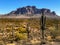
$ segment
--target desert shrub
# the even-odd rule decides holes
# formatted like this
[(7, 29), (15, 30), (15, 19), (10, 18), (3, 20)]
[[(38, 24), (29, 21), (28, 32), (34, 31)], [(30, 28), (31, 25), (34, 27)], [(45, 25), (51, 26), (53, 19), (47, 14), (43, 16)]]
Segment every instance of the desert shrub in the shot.
[(52, 38), (54, 39), (58, 36), (60, 36), (60, 30), (52, 30), (51, 33)]
[(19, 32), (20, 33), (26, 33), (26, 28), (20, 27), (17, 29)]
[(16, 38), (20, 40), (27, 39), (27, 34), (25, 33), (20, 33), (17, 31), (15, 35), (16, 35)]

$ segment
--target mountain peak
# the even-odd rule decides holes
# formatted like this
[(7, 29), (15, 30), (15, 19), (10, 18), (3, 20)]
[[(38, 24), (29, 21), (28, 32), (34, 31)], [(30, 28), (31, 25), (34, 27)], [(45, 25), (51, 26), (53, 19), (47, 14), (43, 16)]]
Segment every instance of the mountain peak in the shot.
[(24, 7), (18, 8), (18, 9), (9, 13), (10, 14), (41, 14), (42, 12), (42, 11), (47, 15), (56, 15), (55, 11), (50, 12), (52, 11), (51, 10), (46, 8), (39, 9), (35, 7), (37, 6), (26, 6)]

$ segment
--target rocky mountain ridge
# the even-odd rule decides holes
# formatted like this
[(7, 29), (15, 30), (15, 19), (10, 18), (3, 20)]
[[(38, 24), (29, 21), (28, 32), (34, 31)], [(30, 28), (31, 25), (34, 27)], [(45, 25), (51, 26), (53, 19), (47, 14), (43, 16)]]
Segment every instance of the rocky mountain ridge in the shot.
[(25, 6), (27, 7), (18, 8), (17, 10), (13, 11), (10, 12), (9, 15), (14, 14), (41, 14), (43, 9), (43, 12), (44, 10), (45, 15), (56, 15), (56, 13), (55, 12), (50, 10), (51, 9), (47, 9), (45, 8), (39, 9), (34, 6)]

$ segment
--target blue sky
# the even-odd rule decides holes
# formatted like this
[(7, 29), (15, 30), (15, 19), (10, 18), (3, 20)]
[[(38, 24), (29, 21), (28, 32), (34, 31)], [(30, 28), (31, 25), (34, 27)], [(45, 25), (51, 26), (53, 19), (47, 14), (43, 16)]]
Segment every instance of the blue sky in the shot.
[(51, 10), (51, 11), (55, 11), (59, 16), (60, 14), (60, 0), (0, 0), (0, 14), (5, 14), (17, 9), (17, 8), (26, 6), (30, 5), (31, 6), (36, 6), (38, 8), (47, 8)]

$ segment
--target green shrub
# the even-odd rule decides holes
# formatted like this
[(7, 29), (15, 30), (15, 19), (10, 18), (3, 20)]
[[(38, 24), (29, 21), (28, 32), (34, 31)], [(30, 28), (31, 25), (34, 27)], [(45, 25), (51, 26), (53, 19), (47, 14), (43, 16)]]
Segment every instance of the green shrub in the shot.
[(25, 33), (20, 33), (17, 31), (15, 35), (16, 35), (16, 39), (17, 38), (20, 40), (27, 39), (27, 34)]

